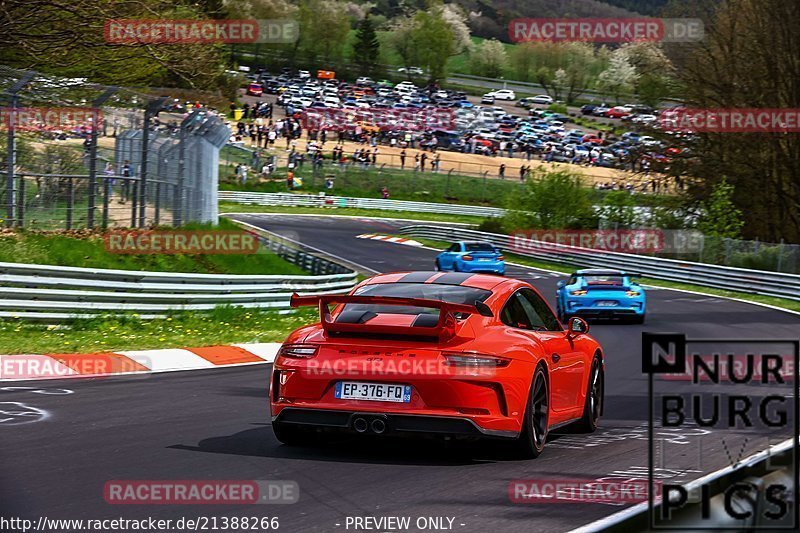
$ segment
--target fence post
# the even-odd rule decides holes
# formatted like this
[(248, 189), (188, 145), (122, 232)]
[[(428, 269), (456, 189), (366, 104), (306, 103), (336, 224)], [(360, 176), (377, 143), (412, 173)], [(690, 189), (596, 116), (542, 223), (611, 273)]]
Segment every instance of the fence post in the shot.
[(160, 221), (160, 216), (161, 194), (161, 182), (157, 180), (156, 184), (155, 199), (155, 225), (158, 225)]
[(776, 269), (777, 272), (781, 272), (782, 262), (782, 258), (784, 250), (784, 240), (785, 239), (781, 238), (778, 248), (777, 268)]
[(36, 74), (33, 70), (24, 74), (15, 84), (6, 91), (9, 96), (9, 105), (7, 145), (7, 153), (6, 162), (7, 166), (6, 193), (6, 227), (12, 227), (14, 223), (15, 199), (15, 177), (16, 155), (15, 131), (16, 119), (16, 109), (18, 105), (18, 92), (23, 89)]
[(117, 87), (108, 87), (100, 97), (93, 101), (92, 115), (93, 119), (90, 137), (89, 154), (89, 173), (87, 225), (88, 229), (93, 229), (94, 225), (97, 182), (97, 152), (98, 130), (101, 118), (98, 111), (101, 105), (117, 91)]
[(139, 187), (138, 182), (133, 180), (129, 180), (130, 185), (131, 197), (131, 227), (136, 229), (137, 225), (137, 211), (138, 191)]
[(103, 198), (102, 221), (101, 223), (104, 230), (108, 227), (109, 211), (109, 204), (111, 197), (112, 178), (104, 175), (103, 182)]
[(148, 102), (145, 109), (143, 129), (142, 150), (142, 158), (139, 179), (139, 227), (146, 227), (147, 190), (147, 173), (149, 146), (150, 123), (153, 116), (157, 116), (160, 110), (163, 106), (167, 98), (161, 98)]
[(451, 176), (452, 173), (454, 169), (452, 168), (448, 170), (446, 182), (445, 193), (445, 197), (449, 197), (450, 182)]
[(8, 122), (7, 153), (6, 161), (7, 167), (6, 192), (6, 205), (7, 203), (6, 224), (7, 227), (12, 227), (14, 223), (15, 199), (15, 176), (16, 154), (15, 132), (16, 110), (18, 98), (15, 92), (11, 97)]
[(483, 174), (482, 196), (482, 202), (485, 202), (486, 198), (486, 187), (487, 183), (488, 171), (485, 171)]
[(16, 223), (19, 228), (24, 228), (25, 194), (25, 180), (24, 176), (20, 176), (19, 181), (19, 192), (17, 204), (17, 216)]
[(67, 202), (66, 225), (66, 229), (68, 230), (72, 229), (73, 216), (74, 200), (74, 191), (73, 180), (71, 176), (67, 182)]

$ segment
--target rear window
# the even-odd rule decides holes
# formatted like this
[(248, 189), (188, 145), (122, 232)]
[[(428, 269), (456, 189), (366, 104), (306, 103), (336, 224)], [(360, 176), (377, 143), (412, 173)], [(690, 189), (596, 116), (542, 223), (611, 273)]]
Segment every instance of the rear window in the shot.
[(496, 251), (495, 247), (492, 244), (484, 242), (466, 242), (465, 245), (466, 251), (472, 251), (470, 252), (479, 251), (492, 252)]
[(584, 278), (589, 285), (623, 285), (623, 276), (601, 276), (595, 275), (593, 276), (584, 276)]
[[(418, 298), (443, 301), (452, 303), (473, 305), (476, 301), (483, 301), (491, 295), (491, 291), (476, 288), (452, 285), (421, 283), (388, 283), (362, 286), (355, 291), (353, 295), (364, 296), (376, 296)], [(406, 306), (358, 304), (345, 304), (344, 311), (369, 311), (377, 313), (406, 314), (416, 315), (421, 314), (439, 314), (437, 309)]]

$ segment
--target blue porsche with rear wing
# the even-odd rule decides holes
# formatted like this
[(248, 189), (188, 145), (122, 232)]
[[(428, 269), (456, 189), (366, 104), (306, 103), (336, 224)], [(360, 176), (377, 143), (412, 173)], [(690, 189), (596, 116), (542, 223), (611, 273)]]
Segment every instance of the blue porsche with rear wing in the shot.
[(646, 299), (644, 289), (632, 279), (640, 276), (620, 270), (598, 269), (586, 269), (575, 272), (568, 281), (559, 281), (557, 292), (557, 313), (563, 324), (573, 316), (579, 316), (587, 318), (627, 318), (638, 324), (644, 323), (646, 315)]

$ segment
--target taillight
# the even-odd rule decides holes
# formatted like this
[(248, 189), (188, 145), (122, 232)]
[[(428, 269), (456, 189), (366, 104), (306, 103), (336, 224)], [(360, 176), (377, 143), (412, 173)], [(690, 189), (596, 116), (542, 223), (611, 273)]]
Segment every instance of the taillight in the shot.
[(471, 261), (473, 260), (473, 256), (469, 255), (464, 255), (463, 257), (462, 255), (462, 260), (467, 261)]
[(587, 294), (587, 291), (585, 290), (575, 290), (570, 292), (570, 294), (574, 296), (583, 296)]
[(507, 367), (510, 363), (510, 359), (485, 354), (464, 352), (444, 352), (443, 355), (448, 366), (463, 367), (498, 368)]
[(641, 294), (637, 291), (632, 291), (632, 290), (630, 291), (626, 291), (626, 296), (631, 297), (636, 297), (640, 295)]
[(503, 255), (499, 255), (497, 258), (498, 261), (503, 261), (505, 259)]
[(286, 344), (281, 347), (278, 355), (293, 358), (304, 359), (314, 357), (317, 353), (319, 346), (310, 344)]

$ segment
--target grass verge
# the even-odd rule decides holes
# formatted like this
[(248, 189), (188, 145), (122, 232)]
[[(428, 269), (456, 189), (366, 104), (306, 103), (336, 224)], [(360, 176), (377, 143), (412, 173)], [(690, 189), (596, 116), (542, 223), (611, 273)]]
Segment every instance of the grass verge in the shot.
[[(727, 290), (690, 284), (657, 279), (643, 277), (640, 282), (645, 285), (667, 289), (685, 290), (708, 295), (742, 300), (750, 302), (768, 305), (792, 311), (800, 312), (800, 301)], [(572, 265), (553, 263), (529, 258), (511, 253), (504, 252), (507, 261), (539, 269), (561, 272), (567, 275), (583, 267)], [(416, 237), (410, 237), (426, 246), (440, 250), (445, 249), (452, 243), (448, 242)]]
[(395, 218), (425, 221), (450, 222), (473, 224), (480, 224), (485, 218), (471, 216), (450, 214), (430, 213), (407, 211), (392, 211), (352, 208), (324, 208), (308, 207), (249, 205), (227, 202), (219, 202), (219, 213), (275, 213), (298, 214), (336, 215), (371, 218)]
[(33, 353), (37, 354), (60, 353), (91, 353), (126, 350), (211, 346), (235, 343), (282, 342), (290, 331), (319, 319), (316, 310), (304, 309), (283, 313), (272, 310), (260, 310), (231, 307), (220, 307), (209, 313), (176, 312), (164, 320), (141, 320), (135, 313), (119, 316), (99, 316), (94, 318), (77, 320), (69, 324), (56, 326), (18, 321), (0, 321), (0, 353), (5, 354)]
[[(494, 174), (485, 178), (443, 173), (419, 172), (389, 168), (378, 170), (371, 167), (364, 169), (347, 165), (340, 167), (325, 166), (319, 176), (313, 176), (311, 164), (307, 162), (296, 170), (294, 175), (302, 178), (303, 185), (296, 190), (302, 193), (316, 194), (320, 192), (341, 196), (372, 198), (381, 198), (381, 187), (387, 187), (393, 200), (400, 200), (505, 207), (509, 196), (519, 194), (523, 185), (510, 168), (505, 179), (497, 179)], [(285, 179), (260, 182), (250, 181), (245, 186), (235, 182), (228, 173), (222, 172), (219, 190), (241, 190), (251, 192), (287, 192)], [(334, 178), (334, 190), (326, 190), (324, 181), (328, 174)], [(285, 169), (279, 169), (277, 176), (285, 176)], [(409, 164), (413, 166), (413, 156)]]
[[(256, 254), (249, 254), (244, 258), (238, 254), (119, 254), (106, 251), (102, 232), (77, 231), (47, 232), (19, 231), (0, 234), (0, 262), (8, 262), (94, 268), (172, 272), (227, 274), (272, 274), (303, 275), (307, 272), (262, 248)], [(186, 226), (180, 229), (197, 231), (236, 230), (241, 228), (226, 220), (222, 220), (218, 226), (195, 224)]]

